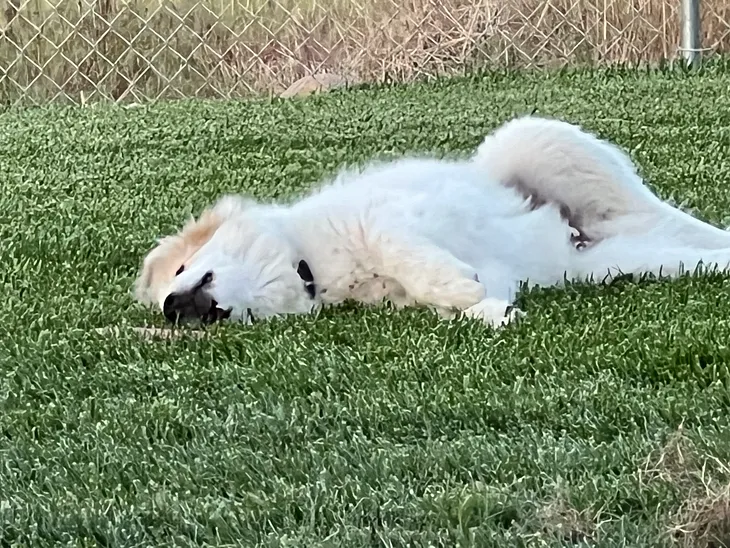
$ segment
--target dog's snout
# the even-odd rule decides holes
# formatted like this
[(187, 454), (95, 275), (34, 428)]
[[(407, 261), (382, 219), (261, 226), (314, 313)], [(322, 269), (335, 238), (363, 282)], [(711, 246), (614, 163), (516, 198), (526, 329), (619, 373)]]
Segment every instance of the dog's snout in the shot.
[(198, 319), (206, 323), (211, 323), (229, 317), (232, 310), (219, 308), (217, 302), (208, 292), (206, 286), (213, 280), (213, 272), (207, 272), (198, 283), (191, 290), (180, 292), (173, 292), (166, 297), (163, 303), (163, 313), (168, 322), (175, 323), (187, 320)]

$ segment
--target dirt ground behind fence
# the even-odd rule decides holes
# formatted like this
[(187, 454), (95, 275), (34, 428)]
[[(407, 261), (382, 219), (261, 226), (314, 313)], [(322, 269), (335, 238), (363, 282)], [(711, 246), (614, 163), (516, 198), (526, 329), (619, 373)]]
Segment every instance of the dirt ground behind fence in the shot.
[[(541, 66), (577, 63), (647, 62), (676, 58), (681, 31), (677, 0), (327, 0), (182, 0), (173, 2), (156, 0), (4, 0), (0, 25), (0, 94), (7, 97), (26, 96), (38, 101), (64, 96), (77, 100), (105, 98), (117, 100), (168, 97), (244, 96), (254, 92), (279, 92), (298, 79), (312, 72), (333, 72), (353, 81), (409, 80), (425, 76), (457, 73), (474, 66)], [(703, 46), (708, 52), (727, 51), (730, 45), (730, 5), (723, 0), (703, 1)]]

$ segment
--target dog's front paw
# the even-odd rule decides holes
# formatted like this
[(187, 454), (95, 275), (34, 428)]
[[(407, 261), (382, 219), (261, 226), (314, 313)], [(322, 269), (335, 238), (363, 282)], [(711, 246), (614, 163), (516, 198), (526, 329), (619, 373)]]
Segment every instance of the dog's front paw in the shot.
[(475, 278), (460, 277), (445, 281), (431, 280), (425, 283), (421, 293), (422, 297), (427, 304), (440, 308), (449, 309), (465, 309), (477, 304), (485, 298), (486, 288)]
[(490, 298), (485, 298), (478, 303), (466, 309), (462, 312), (462, 316), (481, 320), (486, 324), (495, 328), (504, 326), (525, 315), (525, 313), (505, 300)]

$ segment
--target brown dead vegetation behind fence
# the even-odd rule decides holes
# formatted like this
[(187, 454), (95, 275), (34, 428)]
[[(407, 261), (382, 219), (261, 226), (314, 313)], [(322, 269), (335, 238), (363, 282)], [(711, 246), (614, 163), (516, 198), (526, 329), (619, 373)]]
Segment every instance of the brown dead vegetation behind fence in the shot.
[[(22, 99), (36, 102), (61, 99), (79, 102), (98, 100), (135, 101), (160, 98), (201, 97), (239, 97), (257, 93), (278, 93), (306, 74), (329, 72), (355, 82), (406, 81), (425, 76), (452, 74), (477, 66), (551, 66), (575, 63), (650, 62), (677, 57), (680, 33), (679, 0), (165, 0), (0, 0), (0, 101)], [(710, 53), (730, 50), (730, 3), (725, 0), (702, 1), (702, 44)]]

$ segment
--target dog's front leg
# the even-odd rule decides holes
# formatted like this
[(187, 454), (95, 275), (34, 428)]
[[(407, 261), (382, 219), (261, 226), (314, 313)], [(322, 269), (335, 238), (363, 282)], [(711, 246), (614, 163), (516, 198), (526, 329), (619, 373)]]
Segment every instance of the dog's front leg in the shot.
[(411, 299), (422, 305), (433, 307), (444, 317), (452, 317), (454, 312), (481, 320), (490, 325), (497, 326), (506, 324), (520, 312), (506, 300), (487, 297), (487, 290), (479, 279), (476, 269), (458, 259), (448, 251), (420, 238), (412, 237), (399, 237), (382, 232), (370, 240), (370, 252), (376, 260), (376, 267), (380, 274), (394, 279), (401, 285)]
[(460, 261), (449, 252), (429, 242), (413, 237), (394, 236), (386, 232), (380, 232), (369, 241), (369, 250), (379, 274), (393, 279), (401, 285), (411, 300), (416, 300), (419, 304), (446, 309), (465, 309), (481, 301), (486, 295), (485, 287), (480, 283), (475, 269)]

